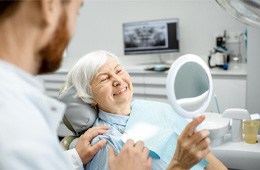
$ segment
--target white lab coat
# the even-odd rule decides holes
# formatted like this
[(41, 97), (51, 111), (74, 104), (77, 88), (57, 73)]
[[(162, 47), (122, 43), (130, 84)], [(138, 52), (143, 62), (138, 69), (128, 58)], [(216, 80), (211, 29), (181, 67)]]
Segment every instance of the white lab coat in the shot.
[(84, 169), (82, 163), (75, 149), (65, 153), (59, 143), (57, 136), (57, 128), (62, 117), (65, 107), (63, 104), (54, 99), (44, 95), (44, 88), (37, 78), (14, 66), (3, 61), (0, 61), (0, 169), (3, 170), (17, 169), (48, 170)]

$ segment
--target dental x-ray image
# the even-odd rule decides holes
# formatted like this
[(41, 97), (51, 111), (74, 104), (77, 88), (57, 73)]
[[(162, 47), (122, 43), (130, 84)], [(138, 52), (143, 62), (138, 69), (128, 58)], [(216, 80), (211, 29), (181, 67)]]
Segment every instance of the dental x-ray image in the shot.
[(131, 26), (124, 30), (125, 46), (126, 48), (133, 49), (147, 49), (156, 47), (159, 48), (164, 48), (168, 46), (167, 36), (167, 25), (164, 23), (155, 23), (151, 24), (138, 25), (135, 25)]

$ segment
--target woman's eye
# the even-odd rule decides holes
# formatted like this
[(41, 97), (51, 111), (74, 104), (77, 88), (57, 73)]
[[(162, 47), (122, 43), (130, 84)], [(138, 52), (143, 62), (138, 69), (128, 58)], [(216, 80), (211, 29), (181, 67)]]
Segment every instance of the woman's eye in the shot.
[(121, 70), (117, 70), (116, 73), (117, 74), (121, 72), (123, 70), (119, 69)]
[(103, 78), (99, 81), (102, 82), (103, 82), (107, 80), (109, 78), (107, 77)]

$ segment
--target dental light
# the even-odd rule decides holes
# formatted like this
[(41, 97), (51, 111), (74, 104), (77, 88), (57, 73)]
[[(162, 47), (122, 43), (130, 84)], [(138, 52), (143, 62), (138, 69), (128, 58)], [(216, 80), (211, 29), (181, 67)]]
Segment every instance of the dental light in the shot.
[(243, 23), (256, 27), (260, 28), (260, 0), (216, 0), (217, 3), (221, 6), (229, 13), (238, 20)]

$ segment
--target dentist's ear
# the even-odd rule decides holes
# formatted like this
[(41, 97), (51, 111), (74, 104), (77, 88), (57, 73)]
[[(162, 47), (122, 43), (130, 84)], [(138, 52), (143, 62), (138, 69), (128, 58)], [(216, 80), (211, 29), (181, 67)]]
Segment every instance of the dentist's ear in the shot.
[(28, 18), (30, 18), (30, 22), (35, 23), (34, 25), (36, 26), (39, 31), (39, 35), (38, 40), (40, 40), (41, 41), (37, 41), (39, 48), (40, 49), (47, 45), (45, 43), (49, 42), (52, 36), (58, 25), (60, 17), (61, 17), (62, 13), (62, 4), (60, 0), (38, 0), (36, 1), (23, 1), (25, 6), (26, 5), (31, 5), (34, 12), (33, 16), (29, 14)]
[(62, 12), (62, 5), (61, 1), (53, 0), (40, 0), (39, 2), (38, 0), (39, 6), (39, 10), (42, 14), (42, 22), (43, 26), (46, 26), (53, 25), (53, 31), (55, 27), (56, 29), (57, 24)]

